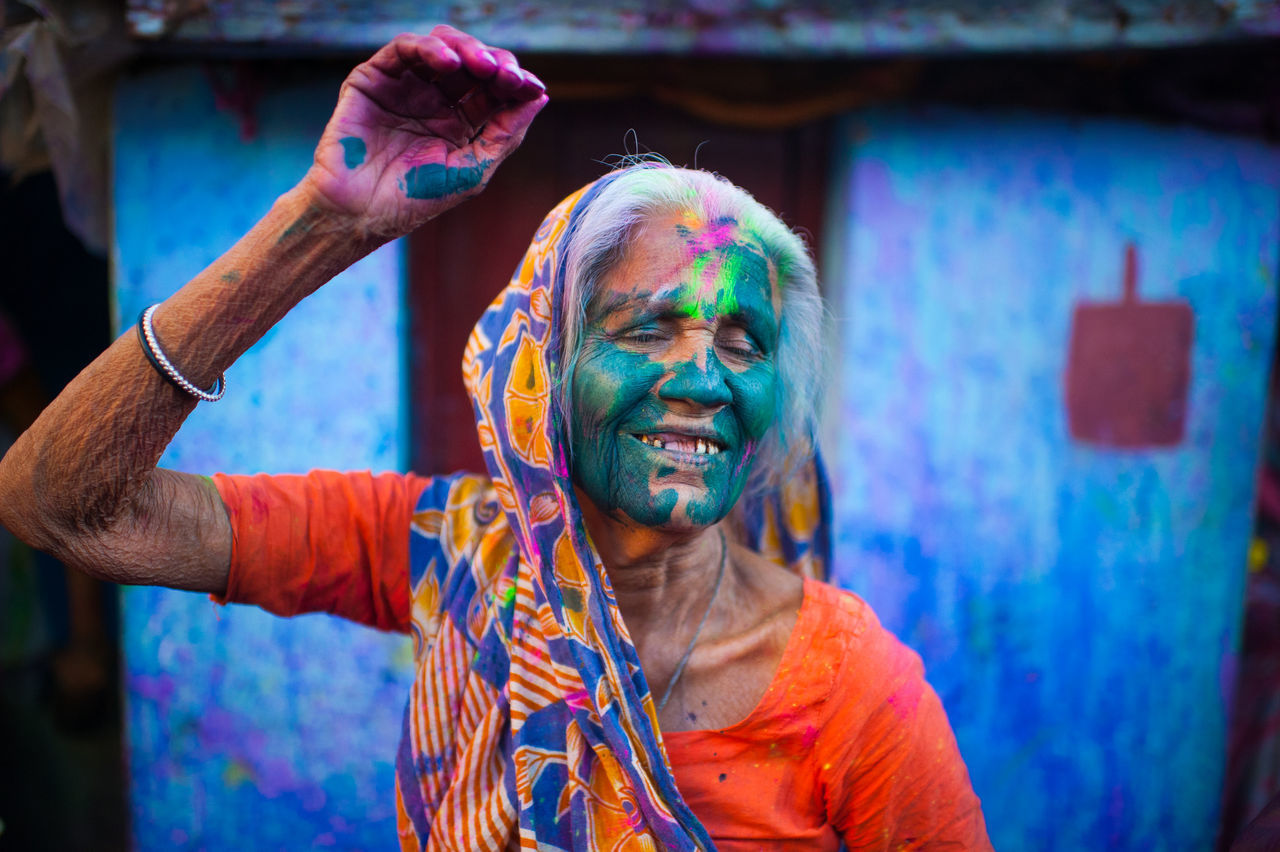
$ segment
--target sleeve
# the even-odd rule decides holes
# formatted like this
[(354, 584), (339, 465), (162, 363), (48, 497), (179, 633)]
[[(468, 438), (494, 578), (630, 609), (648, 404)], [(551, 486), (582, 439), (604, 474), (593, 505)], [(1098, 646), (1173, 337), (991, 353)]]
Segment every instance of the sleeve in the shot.
[(214, 475), (213, 480), (224, 503), (232, 529), (233, 544), (226, 602), (253, 604), (283, 617), (312, 612), (326, 612), (385, 630), (408, 632), (410, 619), (408, 580), (409, 526), (416, 502), (432, 480), (414, 475), (314, 471), (304, 475)]
[(848, 700), (836, 701), (832, 718), (823, 726), (822, 745), (833, 757), (824, 761), (828, 816), (849, 849), (991, 850), (982, 811), (939, 697), (925, 680), (921, 658), (884, 629), (868, 610), (869, 623), (852, 640), (839, 682)]

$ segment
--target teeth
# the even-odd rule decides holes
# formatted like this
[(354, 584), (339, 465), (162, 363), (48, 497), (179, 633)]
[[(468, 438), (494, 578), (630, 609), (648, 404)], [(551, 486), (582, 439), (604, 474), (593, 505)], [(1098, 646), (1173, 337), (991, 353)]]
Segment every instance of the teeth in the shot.
[[(714, 455), (721, 453), (721, 448), (709, 440), (698, 438), (693, 441), (692, 450), (693, 454)], [(662, 439), (648, 435), (638, 435), (639, 440), (648, 445), (660, 449), (666, 448), (667, 444)], [(688, 443), (682, 446), (678, 444), (674, 449), (687, 451)]]

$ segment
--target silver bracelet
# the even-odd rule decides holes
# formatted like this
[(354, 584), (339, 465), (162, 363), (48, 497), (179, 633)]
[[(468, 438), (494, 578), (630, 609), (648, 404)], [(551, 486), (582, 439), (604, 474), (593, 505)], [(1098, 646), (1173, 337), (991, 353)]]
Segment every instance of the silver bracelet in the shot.
[(212, 388), (207, 391), (200, 389), (180, 373), (161, 350), (152, 325), (152, 315), (160, 303), (156, 303), (147, 308), (141, 313), (138, 324), (139, 339), (144, 353), (152, 365), (163, 377), (176, 387), (199, 400), (213, 402), (221, 399), (225, 392), (225, 374), (219, 376)]

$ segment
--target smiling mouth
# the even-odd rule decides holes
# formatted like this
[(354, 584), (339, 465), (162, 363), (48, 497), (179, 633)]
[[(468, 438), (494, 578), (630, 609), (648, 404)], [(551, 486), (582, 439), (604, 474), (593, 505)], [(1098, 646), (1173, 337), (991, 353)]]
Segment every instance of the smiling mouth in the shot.
[(725, 447), (714, 439), (669, 433), (662, 433), (653, 435), (641, 434), (634, 434), (634, 437), (642, 443), (654, 448), (671, 452), (705, 456), (713, 456), (719, 454)]

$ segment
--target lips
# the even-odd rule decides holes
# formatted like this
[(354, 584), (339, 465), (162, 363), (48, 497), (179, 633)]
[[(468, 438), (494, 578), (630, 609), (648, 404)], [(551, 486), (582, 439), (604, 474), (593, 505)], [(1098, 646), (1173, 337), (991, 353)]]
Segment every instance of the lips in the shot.
[(724, 445), (717, 439), (707, 436), (693, 435), (675, 432), (664, 432), (648, 434), (637, 433), (633, 435), (637, 440), (653, 448), (670, 452), (704, 456), (714, 456), (723, 451)]

